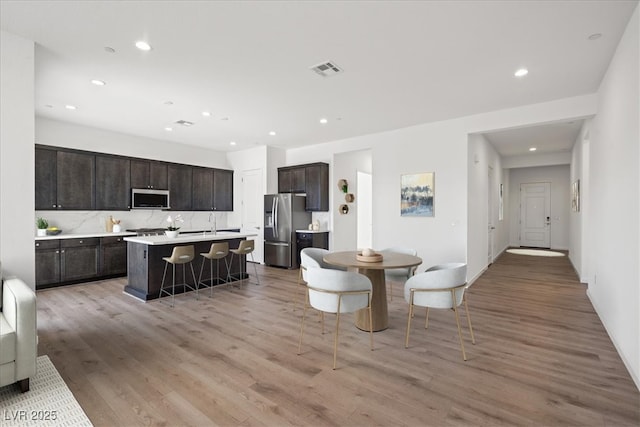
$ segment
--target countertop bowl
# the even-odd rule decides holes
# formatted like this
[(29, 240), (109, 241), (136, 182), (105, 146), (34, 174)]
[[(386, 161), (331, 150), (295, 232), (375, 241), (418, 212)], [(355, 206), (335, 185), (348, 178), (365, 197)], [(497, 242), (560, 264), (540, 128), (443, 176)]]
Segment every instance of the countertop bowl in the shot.
[(47, 230), (46, 233), (48, 235), (57, 235), (61, 233), (63, 231), (59, 229), (57, 230)]

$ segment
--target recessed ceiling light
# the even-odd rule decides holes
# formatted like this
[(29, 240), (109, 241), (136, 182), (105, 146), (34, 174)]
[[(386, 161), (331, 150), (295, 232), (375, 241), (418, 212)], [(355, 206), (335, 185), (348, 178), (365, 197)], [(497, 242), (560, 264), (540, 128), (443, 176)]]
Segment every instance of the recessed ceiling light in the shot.
[(529, 150), (531, 152), (533, 152), (537, 150), (537, 148), (535, 147), (530, 147)]
[(235, 146), (236, 144), (236, 142), (235, 141), (231, 141), (230, 144), (230, 145)]
[(65, 105), (65, 108), (69, 110), (76, 110), (77, 108), (76, 106), (72, 105)]
[(152, 49), (150, 45), (147, 42), (143, 41), (137, 41), (135, 44), (136, 47), (140, 50), (145, 51), (149, 51)]
[(228, 121), (229, 119), (229, 117), (221, 117), (220, 120), (223, 121)]
[(276, 134), (276, 132), (274, 131), (270, 131), (269, 134), (271, 136), (275, 136)]
[(603, 36), (602, 35), (601, 33), (595, 33), (588, 36), (589, 41), (590, 40), (596, 40)]
[(168, 132), (174, 131), (173, 130), (173, 128), (171, 127), (165, 127), (164, 130)]
[(169, 101), (164, 101), (163, 104), (169, 106), (173, 105), (173, 102), (168, 100)]
[(92, 82), (91, 83), (98, 86), (105, 86), (106, 84), (106, 82), (101, 80), (95, 79), (94, 79), (90, 81)]
[(174, 123), (187, 127), (194, 125), (194, 123), (189, 121), (183, 120), (179, 120)]
[(203, 111), (202, 114), (202, 116), (206, 117), (210, 117), (211, 115), (212, 114), (208, 111)]
[(109, 53), (114, 53), (116, 52), (114, 48), (107, 46), (103, 48), (105, 49), (104, 50)]
[(519, 69), (513, 74), (517, 77), (522, 77), (527, 75), (528, 74), (528, 70), (526, 68), (522, 68), (520, 69)]
[(46, 104), (45, 107), (49, 108), (53, 108), (53, 105), (49, 104)]
[(322, 124), (324, 124), (328, 123), (328, 120), (326, 118), (322, 118), (318, 121)]

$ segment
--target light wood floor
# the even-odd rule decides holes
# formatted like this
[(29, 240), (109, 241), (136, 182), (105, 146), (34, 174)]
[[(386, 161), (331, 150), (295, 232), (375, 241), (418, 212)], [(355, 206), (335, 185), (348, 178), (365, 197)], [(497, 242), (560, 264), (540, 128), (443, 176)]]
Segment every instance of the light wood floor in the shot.
[(48, 355), (95, 426), (174, 425), (303, 425), (374, 426), (527, 425), (640, 426), (640, 395), (622, 363), (566, 258), (533, 257), (505, 254), (471, 287), (468, 298), (477, 343), (474, 347), (466, 334), (467, 363), (461, 359), (453, 312), (432, 309), (428, 331), (423, 329), (424, 312), (416, 313), (409, 350), (404, 348), (407, 308), (397, 284), (389, 308), (390, 328), (374, 335), (375, 351), (369, 351), (368, 334), (354, 328), (352, 314), (342, 317), (337, 371), (331, 370), (333, 316), (327, 316), (327, 333), (321, 335), (317, 314), (311, 313), (301, 355), (296, 355), (301, 309), (295, 309), (297, 272), (258, 266), (262, 285), (215, 289), (213, 299), (206, 296), (197, 301), (192, 293), (178, 298), (174, 309), (159, 301), (144, 303), (122, 293), (125, 278), (38, 292), (39, 352)]

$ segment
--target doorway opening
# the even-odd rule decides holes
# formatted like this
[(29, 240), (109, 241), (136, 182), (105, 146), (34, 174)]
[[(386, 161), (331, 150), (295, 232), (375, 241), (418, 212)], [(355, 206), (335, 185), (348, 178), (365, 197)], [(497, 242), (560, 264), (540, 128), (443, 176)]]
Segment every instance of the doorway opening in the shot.
[(357, 171), (357, 176), (356, 181), (358, 198), (357, 199), (357, 248), (361, 249), (373, 247), (372, 208), (372, 174), (360, 171)]

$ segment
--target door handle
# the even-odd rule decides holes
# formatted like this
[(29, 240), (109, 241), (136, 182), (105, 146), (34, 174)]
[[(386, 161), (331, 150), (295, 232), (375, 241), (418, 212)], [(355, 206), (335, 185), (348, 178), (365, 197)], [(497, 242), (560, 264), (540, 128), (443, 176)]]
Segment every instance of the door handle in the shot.
[(278, 238), (278, 206), (279, 202), (277, 198), (274, 198), (274, 213), (273, 211), (274, 219), (274, 237)]

